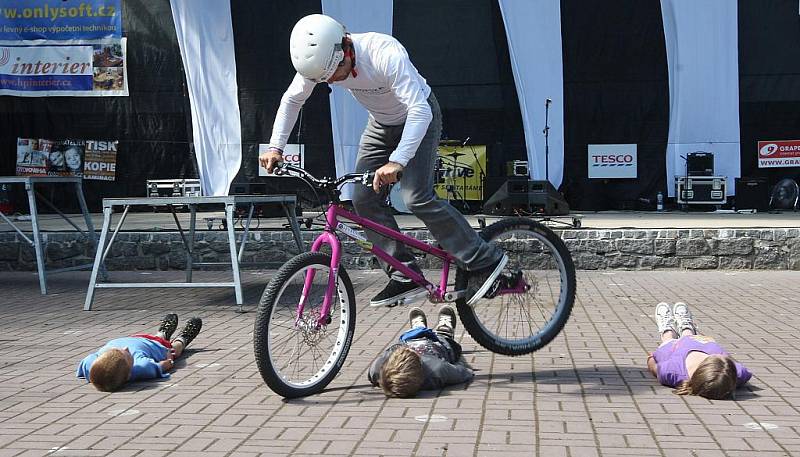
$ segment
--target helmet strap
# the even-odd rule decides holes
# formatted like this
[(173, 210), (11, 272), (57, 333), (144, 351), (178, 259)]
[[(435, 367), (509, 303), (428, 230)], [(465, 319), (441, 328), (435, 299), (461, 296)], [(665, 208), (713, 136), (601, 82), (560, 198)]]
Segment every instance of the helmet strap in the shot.
[(345, 57), (350, 57), (351, 59), (351, 73), (354, 78), (358, 76), (358, 73), (356, 69), (356, 58), (354, 52), (353, 53), (352, 42), (347, 48), (345, 51)]

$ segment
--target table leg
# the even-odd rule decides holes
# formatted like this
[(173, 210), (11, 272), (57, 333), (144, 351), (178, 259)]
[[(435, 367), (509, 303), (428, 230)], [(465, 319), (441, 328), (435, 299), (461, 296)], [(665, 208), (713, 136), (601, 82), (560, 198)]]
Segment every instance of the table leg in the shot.
[(244, 227), (244, 231), (242, 235), (237, 258), (240, 263), (246, 246), (250, 225), (251, 223), (255, 205), (252, 203), (250, 203), (249, 208), (248, 217)]
[(28, 197), (34, 241), (34, 245), (41, 295), (47, 295), (45, 260), (42, 247), (40, 234), (38, 224), (38, 214), (36, 200), (33, 183), (26, 183), (26, 190)]
[(230, 254), (233, 276), (236, 301), (239, 306), (238, 312), (243, 312), (242, 308), (243, 298), (239, 265), (237, 251), (235, 236), (234, 223), (233, 215), (235, 210), (235, 205), (231, 204), (226, 204), (225, 210), (226, 214), (227, 228), (229, 243)]
[(91, 310), (97, 279), (98, 272), (102, 267), (105, 246), (111, 221), (112, 207), (104, 207), (103, 209), (104, 217), (100, 238), (96, 247), (95, 259), (84, 305), (84, 310), (87, 311)]
[(190, 219), (189, 236), (188, 247), (186, 255), (186, 282), (191, 283), (192, 281), (194, 243), (195, 237), (196, 215), (197, 208), (193, 203), (189, 205), (190, 211)]
[(298, 248), (298, 253), (302, 253), (305, 251), (302, 240), (298, 222), (296, 216), (295, 203), (285, 203), (282, 205), (286, 214)]
[[(92, 219), (87, 206), (82, 188), (82, 182), (78, 181), (76, 184), (76, 188), (79, 204), (84, 217), (88, 233), (90, 243), (94, 248), (96, 253), (98, 249), (98, 237), (93, 225)], [(107, 272), (103, 264), (100, 272), (102, 279), (107, 280)]]

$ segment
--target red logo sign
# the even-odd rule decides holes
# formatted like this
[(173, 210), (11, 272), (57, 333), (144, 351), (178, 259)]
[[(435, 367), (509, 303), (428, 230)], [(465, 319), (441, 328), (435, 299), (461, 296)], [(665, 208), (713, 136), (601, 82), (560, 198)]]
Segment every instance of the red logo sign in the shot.
[(781, 167), (796, 167), (800, 166), (800, 140), (782, 140), (778, 141), (758, 141), (758, 164), (759, 168)]

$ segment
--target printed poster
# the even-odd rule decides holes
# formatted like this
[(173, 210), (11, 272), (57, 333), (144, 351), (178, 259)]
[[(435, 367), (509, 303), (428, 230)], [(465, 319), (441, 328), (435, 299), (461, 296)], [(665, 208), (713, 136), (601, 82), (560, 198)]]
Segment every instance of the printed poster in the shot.
[(460, 200), (482, 201), (484, 193), (484, 180), (486, 173), (486, 145), (464, 146), (460, 145), (440, 145), (438, 149), (438, 157), (435, 169), (435, 183), (434, 188), (438, 196), (443, 199)]
[(118, 141), (107, 141), (89, 140), (85, 142), (83, 176), (84, 180), (98, 180), (115, 181), (115, 175), (117, 156)]
[(3, 0), (0, 4), (0, 95), (37, 97), (48, 96), (128, 96), (126, 54), (126, 39), (122, 35), (120, 0)]
[(55, 176), (78, 177), (95, 180), (115, 180), (116, 156), (118, 141), (78, 140), (58, 140), (17, 138), (17, 151), (16, 172), (17, 176)]

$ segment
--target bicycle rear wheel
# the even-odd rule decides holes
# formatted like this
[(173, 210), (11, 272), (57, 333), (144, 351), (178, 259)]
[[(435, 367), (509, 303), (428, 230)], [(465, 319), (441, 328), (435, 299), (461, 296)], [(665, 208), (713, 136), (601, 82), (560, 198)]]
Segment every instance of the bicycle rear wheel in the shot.
[[(493, 352), (506, 355), (516, 356), (530, 353), (545, 346), (559, 333), (566, 323), (573, 307), (576, 284), (574, 265), (571, 257), (563, 241), (549, 228), (532, 220), (523, 218), (509, 218), (497, 222), (485, 228), (480, 234), (483, 239), (500, 247), (510, 259), (504, 271), (519, 271), (529, 288), (525, 292), (500, 294), (490, 299), (486, 298), (479, 300), (471, 306), (466, 304), (466, 297), (455, 302), (464, 327), (479, 344)], [(456, 275), (456, 290), (465, 290), (470, 272), (458, 268)]]
[[(329, 323), (321, 326), (317, 325), (329, 279), (331, 259), (328, 254), (308, 252), (295, 257), (281, 267), (266, 288), (260, 301), (254, 326), (254, 352), (259, 372), (266, 383), (274, 392), (287, 398), (301, 397), (318, 393), (327, 386), (339, 371), (347, 355), (352, 342), (355, 324), (355, 296), (352, 284), (345, 270), (339, 268)], [(314, 269), (314, 279), (306, 297), (302, 315), (298, 320), (297, 309), (303, 291), (306, 273)]]

